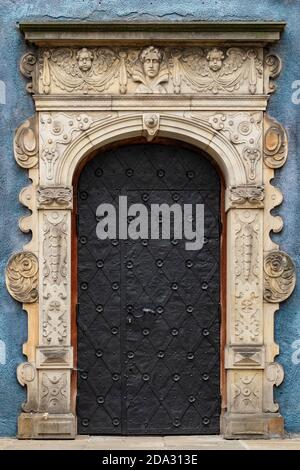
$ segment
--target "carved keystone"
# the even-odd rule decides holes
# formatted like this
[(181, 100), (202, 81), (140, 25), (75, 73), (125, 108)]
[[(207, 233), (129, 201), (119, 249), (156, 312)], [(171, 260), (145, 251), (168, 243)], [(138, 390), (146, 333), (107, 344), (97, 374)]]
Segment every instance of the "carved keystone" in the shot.
[(152, 141), (157, 134), (159, 129), (160, 120), (160, 116), (157, 114), (144, 114), (143, 117), (143, 133), (148, 141)]

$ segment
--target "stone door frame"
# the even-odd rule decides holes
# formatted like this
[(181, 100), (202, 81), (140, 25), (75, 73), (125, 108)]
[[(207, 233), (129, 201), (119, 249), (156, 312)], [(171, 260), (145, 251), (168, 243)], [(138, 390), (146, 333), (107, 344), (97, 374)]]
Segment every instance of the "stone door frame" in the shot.
[(283, 381), (283, 368), (274, 359), (280, 349), (274, 341), (274, 313), (295, 287), (295, 269), (291, 258), (271, 240), (270, 233), (282, 230), (282, 218), (271, 215), (271, 210), (282, 202), (282, 194), (271, 183), (275, 170), (285, 163), (287, 156), (287, 136), (282, 126), (266, 114), (268, 97), (275, 89), (274, 81), (281, 68), (281, 59), (267, 49), (279, 39), (283, 23), (219, 23), (147, 24), (91, 23), (87, 29), (83, 23), (23, 23), (21, 27), (27, 41), (36, 47), (21, 58), (21, 72), (31, 80), (27, 87), (35, 102), (35, 114), (16, 129), (14, 148), (16, 162), (27, 170), (32, 183), (21, 191), (20, 200), (32, 213), (20, 219), (20, 230), (32, 233), (31, 241), (9, 259), (6, 270), (6, 283), (10, 294), (22, 304), (28, 315), (28, 340), (22, 347), (28, 361), (18, 366), (17, 375), (19, 382), (27, 388), (27, 399), (19, 418), (18, 438), (74, 438), (76, 434), (76, 414), (73, 382), (76, 374), (71, 339), (72, 293), (72, 242), (73, 178), (80, 164), (94, 151), (109, 144), (143, 137), (149, 141), (157, 137), (180, 140), (204, 151), (215, 161), (222, 173), (226, 187), (225, 196), (227, 255), (226, 278), (226, 329), (225, 364), (226, 386), (222, 398), (226, 406), (221, 417), (221, 433), (226, 438), (242, 438), (282, 436), (284, 429), (283, 419), (273, 398), (273, 385), (277, 386)]

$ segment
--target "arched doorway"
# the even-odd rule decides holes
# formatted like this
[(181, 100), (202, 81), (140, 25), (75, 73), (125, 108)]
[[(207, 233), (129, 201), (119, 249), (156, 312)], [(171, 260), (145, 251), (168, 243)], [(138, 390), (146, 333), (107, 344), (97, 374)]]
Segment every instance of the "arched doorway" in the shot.
[[(131, 143), (98, 153), (82, 170), (77, 186), (78, 292), (77, 324), (78, 346), (77, 416), (79, 434), (219, 434), (220, 408), (220, 257), (221, 183), (219, 174), (205, 154), (188, 147), (184, 147), (174, 142), (168, 145), (161, 143)], [(171, 231), (169, 239), (160, 235), (159, 239), (120, 239), (118, 230), (115, 238), (104, 240), (97, 239), (97, 207), (106, 202), (119, 211), (119, 196), (127, 196), (127, 205), (142, 203), (149, 211), (149, 232), (151, 227), (150, 212), (151, 204), (179, 205), (183, 212), (186, 204), (204, 204), (204, 246), (197, 250), (186, 250), (186, 239), (178, 240)]]

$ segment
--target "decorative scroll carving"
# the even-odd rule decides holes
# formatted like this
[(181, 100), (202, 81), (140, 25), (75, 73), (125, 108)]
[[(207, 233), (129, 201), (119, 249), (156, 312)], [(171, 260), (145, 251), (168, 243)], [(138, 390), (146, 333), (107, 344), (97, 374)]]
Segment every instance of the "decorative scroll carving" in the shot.
[(264, 187), (260, 185), (242, 185), (238, 186), (231, 186), (228, 191), (228, 205), (231, 207), (242, 207), (240, 208), (249, 207), (263, 207), (264, 193)]
[(32, 303), (38, 301), (38, 261), (36, 257), (33, 253), (24, 251), (13, 255), (9, 260), (6, 269), (6, 286), (11, 296), (16, 300), (23, 303)]
[(222, 94), (239, 92), (243, 94), (254, 94), (262, 91), (263, 54), (261, 48), (242, 48), (238, 47), (220, 48), (213, 47), (209, 48), (191, 47), (178, 48), (162, 47), (158, 48), (151, 45), (143, 48), (111, 48), (105, 47), (81, 48), (69, 48), (65, 47), (41, 50), (39, 60), (39, 93), (80, 93), (84, 94), (93, 93), (135, 93), (139, 94), (192, 93)]
[(23, 75), (27, 78), (33, 80), (27, 84), (26, 88), (29, 93), (34, 93), (35, 91), (36, 68), (37, 58), (32, 52), (28, 52), (22, 56), (20, 63), (20, 70)]
[(274, 169), (282, 167), (286, 161), (288, 152), (288, 142), (286, 132), (284, 128), (274, 119), (269, 117), (270, 116), (265, 115), (264, 122), (264, 161), (267, 166)]
[(280, 406), (276, 403), (274, 403), (273, 392), (273, 387), (276, 386), (278, 387), (282, 382), (284, 378), (284, 372), (282, 366), (279, 364), (274, 362), (267, 365), (265, 372), (264, 391), (264, 396), (263, 403), (264, 411), (269, 412), (277, 412)]
[(38, 121), (35, 115), (24, 122), (16, 131), (14, 141), (14, 155), (17, 162), (20, 167), (24, 168), (33, 168), (38, 162)]
[(278, 77), (280, 73), (282, 65), (280, 57), (274, 54), (270, 54), (265, 57), (264, 64), (264, 69), (265, 67), (264, 74), (264, 90), (266, 94), (272, 93), (276, 90), (276, 86), (274, 80), (274, 79)]
[(154, 139), (154, 138), (157, 134), (159, 129), (160, 117), (158, 114), (144, 114), (143, 117), (143, 130), (147, 140), (150, 141)]
[(53, 187), (49, 187), (41, 186), (37, 188), (37, 202), (39, 208), (62, 208), (66, 209), (68, 208), (72, 208), (72, 197), (73, 199), (72, 187), (63, 186)]
[(233, 392), (233, 396), (232, 411), (242, 413), (252, 413), (259, 412), (261, 408), (262, 393), (260, 384), (261, 378), (260, 371), (257, 371), (257, 373), (239, 371), (234, 373), (235, 377), (234, 383), (232, 384)]
[(67, 335), (67, 325), (65, 320), (66, 312), (61, 302), (55, 300), (49, 302), (45, 309), (44, 315), (43, 330), (43, 335), (48, 345), (54, 344), (56, 345), (64, 343)]
[(291, 294), (295, 286), (296, 279), (295, 266), (291, 258), (285, 253), (281, 251), (272, 251), (265, 256), (264, 261), (264, 298), (266, 302), (277, 303), (287, 299)]
[(52, 372), (41, 372), (41, 388), (40, 407), (40, 411), (48, 411), (52, 413), (58, 413), (65, 412), (67, 408), (68, 394), (67, 387), (68, 383), (67, 378), (67, 372)]
[(19, 382), (22, 386), (27, 386), (27, 400), (22, 405), (22, 409), (26, 412), (34, 412), (38, 411), (38, 401), (37, 378), (37, 372), (34, 364), (26, 362), (21, 364), (17, 367), (17, 378)]
[(260, 113), (253, 114), (247, 113), (239, 113), (232, 115), (221, 113), (217, 113), (209, 118), (209, 123), (214, 129), (223, 133), (227, 136), (234, 145), (243, 144), (241, 152), (246, 164), (248, 180), (252, 183), (256, 180), (256, 166), (261, 157), (260, 145), (261, 131), (261, 126), (260, 126), (262, 118)]
[(92, 123), (92, 120), (90, 116), (86, 114), (68, 115), (64, 113), (57, 113), (53, 116), (50, 114), (43, 114), (41, 117), (41, 134), (43, 142), (41, 150), (41, 157), (45, 167), (46, 176), (48, 180), (52, 180), (54, 175), (54, 168), (57, 161), (62, 152), (61, 149), (72, 142), (74, 138), (84, 131), (88, 129)]

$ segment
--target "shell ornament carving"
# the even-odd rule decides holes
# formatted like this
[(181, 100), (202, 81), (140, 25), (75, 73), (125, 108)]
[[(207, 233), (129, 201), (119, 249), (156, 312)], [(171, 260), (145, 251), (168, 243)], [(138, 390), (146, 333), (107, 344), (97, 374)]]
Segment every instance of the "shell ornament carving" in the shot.
[(264, 158), (265, 164), (269, 167), (274, 169), (282, 167), (285, 163), (287, 158), (288, 150), (288, 146), (287, 135), (285, 130), (277, 121), (272, 118), (265, 116), (264, 123), (265, 130), (264, 135)]
[(264, 260), (264, 300), (271, 303), (277, 303), (286, 300), (291, 294), (295, 286), (296, 279), (295, 270), (295, 266), (291, 258), (285, 253), (281, 251), (274, 251), (267, 254)]
[(35, 303), (38, 299), (38, 259), (33, 253), (24, 251), (13, 255), (9, 260), (6, 269), (6, 282), (7, 288), (11, 296), (16, 300), (23, 303)]

